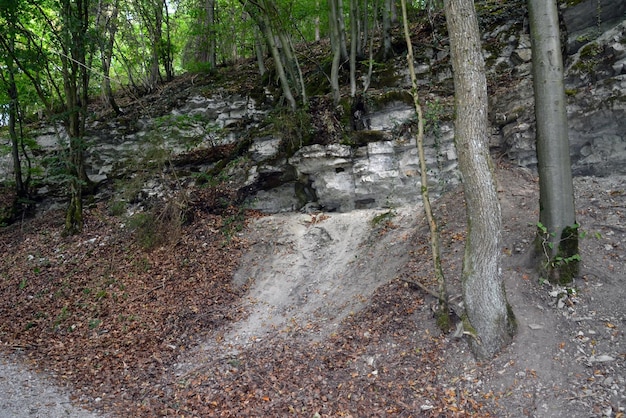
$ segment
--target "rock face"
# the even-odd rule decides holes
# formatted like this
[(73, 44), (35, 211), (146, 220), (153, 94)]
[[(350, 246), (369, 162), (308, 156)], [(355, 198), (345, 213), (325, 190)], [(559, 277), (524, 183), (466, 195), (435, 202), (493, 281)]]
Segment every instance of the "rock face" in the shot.
[[(621, 12), (622, 20), (566, 57), (565, 81), (568, 100), (567, 111), (569, 120), (572, 168), (574, 175), (588, 175), (605, 176), (614, 173), (624, 174), (626, 170), (626, 46), (626, 23)], [(530, 74), (530, 62), (518, 64), (514, 70), (520, 74), (513, 87), (492, 97), (492, 120), (495, 130), (495, 137), (492, 142), (497, 143), (510, 159), (520, 165), (535, 168), (537, 163), (534, 145), (535, 138), (532, 82)], [(571, 16), (576, 28), (584, 27), (582, 17)], [(585, 10), (585, 6), (596, 1), (578, 3), (577, 10)], [(617, 2), (623, 10), (626, 6), (621, 2)], [(568, 46), (576, 45), (573, 40)]]
[[(190, 91), (176, 100), (176, 104), (163, 116), (142, 116), (130, 121), (94, 121), (89, 128), (87, 163), (90, 179), (100, 181), (138, 177), (142, 165), (161, 165), (167, 172), (178, 156), (194, 152), (209, 157), (178, 161), (178, 169), (186, 176), (201, 175), (214, 167), (222, 156), (211, 158), (220, 147), (245, 145), (236, 161), (231, 161), (224, 172), (233, 184), (246, 193), (246, 206), (269, 212), (319, 209), (334, 211), (396, 206), (414, 203), (420, 199), (420, 176), (415, 143), (414, 110), (409, 99), (377, 100), (375, 90), (368, 95), (375, 105), (359, 108), (352, 118), (352, 127), (344, 126), (351, 138), (333, 143), (315, 143), (286, 150), (282, 133), (260, 128), (270, 109), (251, 98), (218, 90), (208, 95)], [(561, 8), (566, 33), (566, 81), (573, 174), (605, 176), (614, 173), (626, 174), (626, 3), (619, 0), (584, 0)], [(536, 165), (530, 39), (525, 21), (525, 1), (515, 0), (501, 5), (501, 13), (490, 13), (483, 21), (483, 42), (490, 86), (490, 119), (492, 126), (491, 146), (500, 155), (518, 165), (534, 169)], [(452, 79), (447, 46), (417, 48), (416, 61), (420, 86), (438, 86), (439, 93), (422, 97), (429, 124), (425, 141), (431, 193), (435, 195), (459, 183), (450, 103)], [(379, 86), (406, 93), (411, 87), (403, 57), (399, 57), (388, 85)], [(37, 139), (44, 151), (57, 151), (63, 130), (44, 128)], [(10, 177), (10, 158), (0, 161), (0, 181)], [(158, 193), (158, 181), (142, 184), (148, 195)], [(438, 103), (448, 103), (447, 107), (436, 108)]]
[(588, 42), (593, 40), (606, 31), (623, 21), (626, 11), (626, 2), (611, 0), (586, 0), (565, 8), (562, 14), (563, 19), (568, 35), (566, 45), (568, 54), (573, 55), (583, 46)]

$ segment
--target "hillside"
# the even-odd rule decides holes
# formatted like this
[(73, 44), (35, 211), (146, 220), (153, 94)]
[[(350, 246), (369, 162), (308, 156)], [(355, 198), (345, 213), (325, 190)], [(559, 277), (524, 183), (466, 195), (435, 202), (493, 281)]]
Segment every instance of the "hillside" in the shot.
[[(491, 97), (492, 146), (504, 227), (503, 265), (507, 294), (519, 323), (513, 344), (491, 362), (476, 363), (463, 336), (438, 331), (433, 316), (434, 299), (413, 282), (434, 289), (427, 226), (423, 218), (416, 179), (412, 111), (406, 100), (407, 78), (401, 44), (394, 59), (378, 68), (366, 101), (367, 126), (354, 127), (350, 99), (335, 107), (327, 95), (313, 96), (309, 109), (292, 115), (277, 108), (275, 80), (257, 77), (254, 61), (236, 62), (210, 73), (183, 75), (145, 96), (119, 92), (118, 102), (125, 113), (118, 117), (94, 100), (89, 128), (88, 173), (97, 187), (86, 200), (84, 233), (70, 237), (62, 236), (65, 192), (53, 175), (38, 178), (34, 209), (0, 231), (0, 417), (57, 416), (321, 416), (624, 417), (626, 400), (626, 310), (622, 301), (626, 276), (624, 93), (626, 23), (590, 14), (586, 7), (595, 2), (575, 2), (564, 11), (569, 27), (567, 88), (578, 221), (585, 236), (581, 241), (582, 272), (570, 288), (551, 287), (529, 268), (528, 256), (539, 212), (528, 43), (523, 11), (513, 3), (489, 2), (489, 14), (482, 10)], [(464, 204), (453, 143), (451, 75), (444, 34), (425, 26), (414, 27), (429, 126), (427, 141), (435, 208), (442, 234), (444, 268), (454, 302), (460, 302), (459, 280), (465, 236)], [(40, 146), (34, 156), (50, 174), (55, 166), (45, 158), (60, 153), (55, 130), (41, 121), (34, 129)], [(324, 62), (324, 45), (306, 45), (307, 78), (325, 83), (317, 62)]]

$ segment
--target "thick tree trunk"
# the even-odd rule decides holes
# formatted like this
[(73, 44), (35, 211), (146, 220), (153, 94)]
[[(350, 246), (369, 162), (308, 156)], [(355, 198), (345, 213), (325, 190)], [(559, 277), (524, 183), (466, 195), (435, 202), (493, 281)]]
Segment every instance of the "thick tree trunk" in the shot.
[(490, 358), (511, 341), (514, 330), (514, 318), (507, 303), (501, 269), (501, 213), (488, 146), (487, 87), (477, 18), (472, 0), (446, 0), (444, 4), (450, 40), (452, 64), (454, 72), (456, 116), (455, 125), (455, 138), (460, 170), (462, 174), (468, 221), (468, 232), (463, 263), (462, 282), (466, 313), (465, 330), (471, 334), (470, 345), (473, 352), (478, 358)]
[(562, 59), (557, 5), (555, 0), (528, 0), (533, 60), (533, 83), (534, 87), (538, 165), (540, 192), (540, 213), (537, 243), (537, 260), (541, 273), (547, 275), (550, 281), (563, 284), (570, 283), (579, 271), (578, 227), (576, 223), (574, 197), (570, 158)]

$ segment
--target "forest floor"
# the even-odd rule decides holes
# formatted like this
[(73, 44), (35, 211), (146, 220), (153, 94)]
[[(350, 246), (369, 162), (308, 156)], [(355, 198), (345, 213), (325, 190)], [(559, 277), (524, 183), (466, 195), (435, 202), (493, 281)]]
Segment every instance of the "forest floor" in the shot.
[[(111, 215), (101, 203), (85, 210), (85, 231), (76, 237), (62, 237), (62, 214), (51, 212), (0, 230), (0, 249), (3, 255), (0, 277), (0, 417), (111, 416), (278, 416), (523, 417), (623, 417), (626, 404), (626, 306), (623, 302), (626, 280), (626, 178), (576, 178), (578, 221), (586, 235), (581, 241), (582, 274), (569, 288), (556, 288), (540, 280), (529, 267), (528, 255), (538, 216), (538, 185), (535, 177), (526, 170), (501, 166), (497, 171), (503, 218), (503, 269), (508, 299), (517, 317), (518, 329), (514, 341), (493, 360), (479, 363), (471, 357), (466, 340), (439, 332), (432, 315), (435, 299), (408, 281), (417, 281), (434, 290), (427, 226), (420, 207), (333, 213), (293, 213), (264, 216), (249, 212), (245, 221), (232, 214), (212, 215), (196, 207), (193, 218), (162, 245), (146, 251), (121, 217)], [(451, 296), (458, 302), (460, 273), (465, 236), (465, 217), (462, 191), (456, 189), (434, 202), (442, 236), (444, 268)], [(244, 229), (231, 227), (234, 219), (240, 219)]]

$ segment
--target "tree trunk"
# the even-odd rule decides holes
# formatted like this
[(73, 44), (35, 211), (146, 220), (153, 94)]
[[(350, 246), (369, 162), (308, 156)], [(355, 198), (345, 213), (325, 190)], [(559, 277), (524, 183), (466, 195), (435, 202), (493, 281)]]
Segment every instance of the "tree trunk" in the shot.
[(102, 96), (107, 105), (114, 111), (116, 115), (121, 115), (121, 111), (115, 100), (111, 86), (110, 71), (113, 53), (113, 49), (117, 30), (117, 26), (118, 6), (119, 0), (115, 0), (114, 5), (100, 0), (97, 11), (98, 15), (96, 19), (96, 27), (99, 31), (99, 48), (103, 79), (102, 83)]
[(19, 197), (26, 197), (27, 193), (26, 187), (23, 181), (21, 162), (19, 151), (19, 140), (16, 128), (18, 116), (17, 94), (17, 90), (14, 79), (13, 69), (12, 68), (8, 70), (9, 78), (9, 84), (8, 88), (9, 98), (9, 117), (8, 124), (9, 134), (11, 142), (12, 158), (14, 169), (15, 187), (16, 195)]
[(83, 224), (82, 209), (82, 188), (90, 182), (85, 172), (84, 161), (84, 139), (85, 119), (88, 97), (88, 79), (86, 65), (86, 47), (85, 43), (89, 22), (88, 18), (89, 0), (77, 0), (73, 3), (68, 0), (63, 0), (61, 9), (63, 46), (61, 45), (65, 53), (61, 56), (65, 106), (67, 114), (65, 122), (69, 140), (69, 155), (67, 160), (70, 194), (70, 201), (67, 207), (64, 234), (75, 234), (81, 232)]
[(329, 10), (329, 18), (331, 46), (331, 51), (333, 58), (331, 68), (330, 81), (334, 102), (336, 105), (340, 99), (339, 76), (339, 72), (341, 57), (341, 44), (340, 27), (338, 15), (340, 13), (337, 0), (328, 0)]
[(205, 0), (205, 11), (206, 15), (205, 19), (205, 23), (207, 30), (208, 42), (206, 54), (206, 62), (210, 65), (212, 69), (215, 69), (217, 65), (217, 32), (215, 28), (216, 21), (215, 17), (216, 11), (216, 0)]
[(401, 0), (403, 28), (407, 47), (407, 60), (412, 86), (412, 92), (414, 104), (418, 119), (418, 133), (416, 139), (420, 166), (421, 178), (421, 185), (420, 189), (426, 217), (428, 221), (430, 233), (430, 242), (436, 279), (438, 283), (438, 288), (439, 310), (437, 314), (437, 322), (442, 331), (448, 331), (450, 327), (449, 309), (445, 278), (443, 272), (441, 260), (440, 239), (437, 223), (432, 211), (428, 189), (427, 168), (425, 154), (423, 145), (424, 133), (424, 120), (421, 106), (419, 102), (419, 98), (417, 86), (417, 78), (414, 65), (414, 60), (412, 44), (409, 31), (406, 7), (406, 0)]
[(262, 41), (262, 36), (257, 28), (254, 30), (255, 44), (255, 51), (257, 63), (259, 69), (259, 73), (262, 77), (266, 73), (265, 61), (264, 63), (265, 56), (264, 45)]
[[(27, 193), (26, 187), (23, 181), (21, 162), (19, 151), (19, 140), (16, 128), (19, 110), (18, 105), (18, 92), (15, 80), (15, 69), (13, 59), (10, 57), (14, 54), (15, 38), (13, 27), (11, 27), (8, 32), (7, 41), (9, 50), (5, 57), (5, 66), (8, 77), (6, 80), (3, 73), (0, 74), (0, 77), (5, 84), (9, 100), (8, 107), (8, 127), (11, 145), (11, 153), (14, 170), (15, 186), (16, 195), (19, 197), (25, 197)], [(10, 8), (6, 11), (10, 14)], [(9, 14), (8, 18), (14, 17)]]
[(533, 60), (533, 79), (535, 106), (538, 166), (540, 193), (540, 210), (538, 234), (536, 245), (539, 270), (554, 283), (566, 284), (571, 282), (579, 270), (578, 226), (576, 222), (574, 196), (570, 157), (561, 47), (557, 6), (555, 0), (528, 0)]
[(382, 29), (383, 31), (382, 36), (383, 40), (382, 51), (382, 59), (385, 60), (392, 56), (391, 30), (392, 20), (392, 0), (384, 0), (384, 5), (382, 13)]
[(465, 331), (471, 334), (470, 347), (477, 358), (490, 358), (511, 341), (515, 326), (513, 315), (507, 302), (501, 270), (501, 213), (488, 146), (488, 134), (487, 93), (485, 72), (477, 18), (472, 0), (445, 0), (444, 5), (450, 40), (452, 64), (454, 75), (456, 114), (455, 127), (455, 137), (459, 166), (462, 175), (468, 223), (468, 230), (463, 263), (462, 280), (463, 294), (466, 311)]
[(166, 75), (166, 79), (168, 82), (173, 80), (174, 76), (173, 59), (174, 59), (173, 55), (171, 37), (171, 29), (170, 18), (167, 0), (163, 0), (163, 5), (165, 25), (166, 37), (165, 41), (162, 41), (161, 48), (161, 54), (162, 60), (165, 70)]
[(296, 102), (291, 90), (286, 72), (285, 71), (278, 47), (275, 41), (274, 35), (266, 16), (262, 16), (259, 18), (263, 20), (261, 29), (265, 35), (266, 42), (268, 43), (268, 47), (272, 56), (282, 89), (285, 98), (289, 104), (290, 108), (294, 111), (297, 107)]
[(358, 6), (357, 4), (358, 0), (350, 0), (350, 53), (349, 57), (350, 69), (350, 95), (353, 99), (356, 94), (356, 69), (357, 49), (359, 37), (358, 34)]

